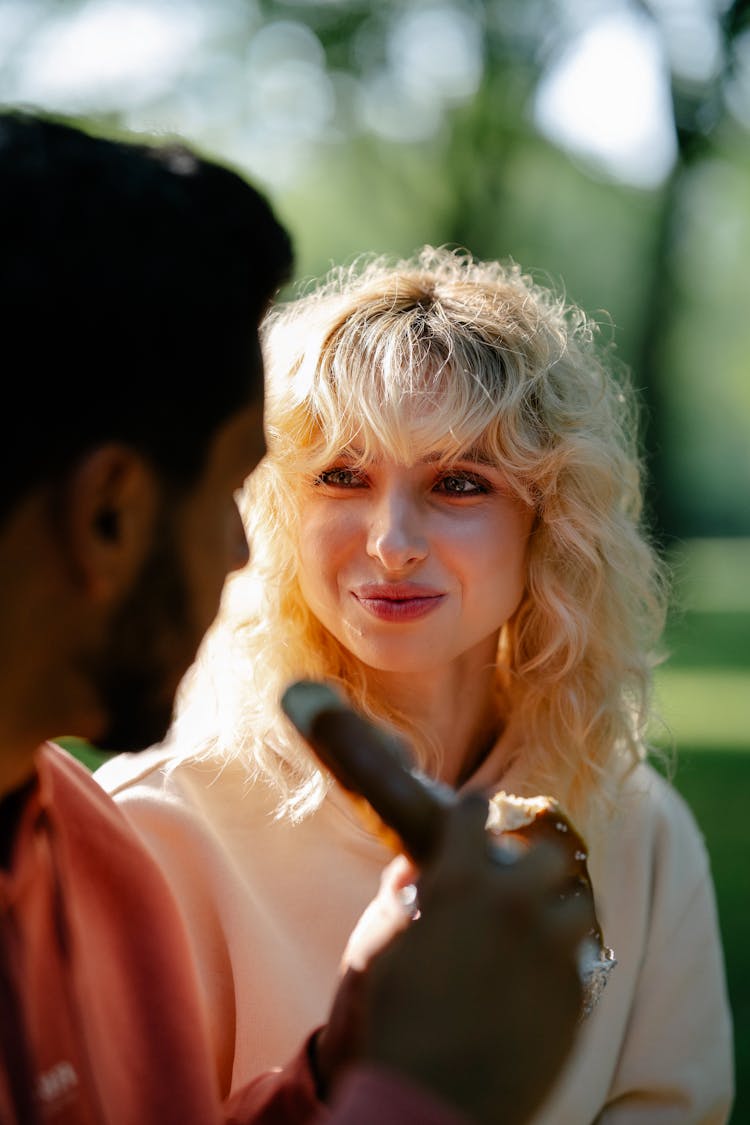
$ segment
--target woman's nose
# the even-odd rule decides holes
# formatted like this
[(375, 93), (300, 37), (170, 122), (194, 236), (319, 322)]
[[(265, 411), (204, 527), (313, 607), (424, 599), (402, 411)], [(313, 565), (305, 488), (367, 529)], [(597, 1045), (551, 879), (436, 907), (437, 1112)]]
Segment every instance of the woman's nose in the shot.
[(379, 497), (373, 512), (368, 534), (367, 552), (370, 556), (380, 562), (387, 571), (399, 571), (424, 559), (429, 550), (423, 519), (417, 501), (401, 492), (393, 493), (389, 492)]

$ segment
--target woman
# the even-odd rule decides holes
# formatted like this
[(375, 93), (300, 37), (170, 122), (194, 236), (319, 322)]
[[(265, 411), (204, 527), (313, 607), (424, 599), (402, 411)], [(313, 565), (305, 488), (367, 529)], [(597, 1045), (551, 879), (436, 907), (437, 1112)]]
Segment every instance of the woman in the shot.
[[(222, 613), (185, 688), (171, 742), (145, 757), (115, 759), (99, 775), (153, 848), (173, 882), (192, 930), (211, 1012), (220, 1076), (226, 1090), (289, 1056), (303, 1035), (324, 1020), (349, 932), (373, 894), (389, 853), (313, 759), (278, 708), (288, 682), (303, 677), (336, 681), (360, 710), (390, 724), (408, 738), (423, 768), (453, 786), (555, 796), (586, 839), (599, 920), (618, 963), (541, 1122), (722, 1122), (731, 1099), (731, 1037), (713, 892), (705, 849), (690, 813), (675, 792), (645, 763), (652, 655), (664, 619), (662, 570), (640, 524), (641, 493), (632, 401), (626, 378), (603, 362), (587, 318), (513, 267), (475, 261), (467, 254), (426, 248), (412, 260), (394, 264), (377, 258), (334, 273), (323, 285), (269, 315), (266, 327), (268, 457), (247, 484), (243, 504), (254, 558), (228, 590)], [(320, 910), (316, 889), (325, 885), (326, 912)]]

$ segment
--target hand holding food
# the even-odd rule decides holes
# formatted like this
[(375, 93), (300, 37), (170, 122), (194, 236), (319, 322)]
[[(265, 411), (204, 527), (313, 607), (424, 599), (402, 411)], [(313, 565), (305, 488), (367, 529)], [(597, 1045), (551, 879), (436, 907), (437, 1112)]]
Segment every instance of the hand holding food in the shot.
[[(328, 685), (302, 680), (288, 687), (281, 705), (316, 754), (352, 798), (367, 825), (396, 853), (402, 851), (420, 865), (431, 858), (439, 845), (449, 808), (458, 801), (458, 795), (451, 789), (424, 776), (410, 762), (401, 742), (355, 713)], [(593, 890), (587, 868), (586, 843), (552, 797), (521, 798), (501, 791), (490, 800), (487, 829), (499, 846), (492, 851), (499, 863), (510, 863), (517, 854), (543, 842), (560, 850), (566, 859), (552, 898), (559, 904), (575, 898), (587, 905), (589, 922), (587, 936), (580, 946), (579, 970), (583, 985), (582, 1018), (591, 1013), (616, 962), (612, 951), (605, 946), (595, 910)]]

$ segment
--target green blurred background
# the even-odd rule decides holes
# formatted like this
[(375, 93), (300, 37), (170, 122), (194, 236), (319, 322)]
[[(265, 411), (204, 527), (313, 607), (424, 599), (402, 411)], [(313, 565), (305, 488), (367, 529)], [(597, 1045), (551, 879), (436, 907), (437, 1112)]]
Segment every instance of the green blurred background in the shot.
[[(650, 475), (648, 506), (655, 533), (675, 566), (675, 598), (667, 635), (668, 659), (658, 673), (654, 742), (676, 750), (675, 783), (692, 804), (712, 856), (736, 1030), (738, 1089), (733, 1125), (750, 1123), (750, 820), (744, 807), (750, 794), (750, 5), (743, 0), (373, 0), (0, 0), (0, 102), (42, 108), (75, 117), (93, 130), (179, 136), (238, 167), (268, 191), (296, 240), (298, 280), (370, 250), (407, 254), (423, 243), (463, 245), (480, 257), (511, 258), (582, 305), (600, 323), (602, 338), (632, 370), (644, 404), (644, 456)], [(77, 745), (74, 751), (93, 766), (97, 752)]]

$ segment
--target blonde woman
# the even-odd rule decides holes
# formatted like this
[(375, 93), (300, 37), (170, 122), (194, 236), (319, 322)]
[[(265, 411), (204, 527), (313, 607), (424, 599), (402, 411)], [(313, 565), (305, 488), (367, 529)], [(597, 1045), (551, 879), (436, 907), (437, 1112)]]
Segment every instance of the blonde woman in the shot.
[(458, 788), (554, 795), (585, 837), (598, 917), (618, 962), (539, 1123), (725, 1122), (732, 1096), (731, 1033), (712, 883), (705, 848), (687, 807), (645, 761), (651, 668), (664, 616), (663, 573), (641, 525), (641, 488), (632, 397), (624, 375), (605, 362), (587, 317), (513, 266), (476, 261), (467, 253), (427, 248), (408, 261), (367, 260), (332, 273), (321, 285), (271, 313), (265, 327), (268, 456), (246, 485), (244, 503), (253, 561), (227, 591), (222, 615), (185, 687), (171, 739), (146, 757), (115, 759), (98, 774), (166, 868), (191, 929), (210, 1010), (220, 1078), (226, 1091), (289, 1056), (302, 1037), (325, 1019), (349, 932), (375, 891), (390, 854), (307, 751), (278, 708), (284, 686), (301, 676), (337, 682), (359, 710), (402, 731), (426, 771)]

